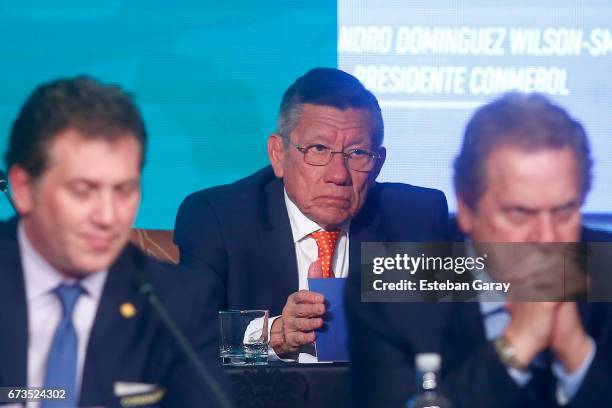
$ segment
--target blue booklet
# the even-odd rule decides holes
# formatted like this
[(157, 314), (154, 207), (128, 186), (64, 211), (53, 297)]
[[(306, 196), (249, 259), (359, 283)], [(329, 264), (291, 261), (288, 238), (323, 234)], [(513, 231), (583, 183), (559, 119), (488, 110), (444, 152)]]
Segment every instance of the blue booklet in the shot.
[(347, 331), (346, 318), (344, 308), (344, 287), (346, 282), (346, 278), (317, 278), (315, 279), (308, 279), (309, 290), (323, 294), (325, 298), (326, 312), (324, 316), (324, 323), (322, 327), (316, 331), (316, 346), (318, 361), (349, 361), (347, 342)]

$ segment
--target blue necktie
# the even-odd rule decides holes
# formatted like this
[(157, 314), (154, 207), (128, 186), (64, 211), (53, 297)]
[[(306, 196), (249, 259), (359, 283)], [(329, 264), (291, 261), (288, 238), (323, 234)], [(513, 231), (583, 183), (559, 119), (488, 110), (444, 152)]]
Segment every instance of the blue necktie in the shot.
[(55, 332), (52, 344), (48, 356), (45, 380), (45, 388), (58, 389), (66, 389), (67, 398), (60, 400), (44, 400), (40, 407), (76, 407), (78, 401), (76, 387), (77, 355), (77, 335), (73, 324), (72, 317), (74, 307), (79, 297), (83, 292), (82, 287), (77, 284), (70, 285), (62, 284), (54, 290), (62, 305), (63, 315), (61, 320)]

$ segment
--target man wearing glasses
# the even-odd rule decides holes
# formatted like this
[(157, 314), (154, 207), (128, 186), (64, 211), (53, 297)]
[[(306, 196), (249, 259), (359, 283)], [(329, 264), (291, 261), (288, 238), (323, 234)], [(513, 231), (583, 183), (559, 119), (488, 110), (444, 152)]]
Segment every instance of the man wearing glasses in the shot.
[(270, 347), (278, 356), (303, 362), (316, 361), (314, 349), (315, 330), (322, 326), (325, 308), (323, 295), (308, 290), (307, 277), (341, 278), (360, 273), (360, 242), (375, 241), (438, 241), (446, 238), (447, 202), (442, 192), (407, 185), (374, 182), (387, 156), (383, 141), (383, 120), (377, 100), (356, 78), (340, 70), (328, 68), (315, 68), (299, 78), (285, 92), (280, 108), (277, 132), (270, 134), (267, 146), (271, 165), (244, 179), (232, 184), (196, 192), (185, 199), (178, 212), (175, 228), (175, 242), (180, 248), (181, 263), (218, 276), (225, 287), (223, 306), (230, 309), (270, 309), (271, 320)]

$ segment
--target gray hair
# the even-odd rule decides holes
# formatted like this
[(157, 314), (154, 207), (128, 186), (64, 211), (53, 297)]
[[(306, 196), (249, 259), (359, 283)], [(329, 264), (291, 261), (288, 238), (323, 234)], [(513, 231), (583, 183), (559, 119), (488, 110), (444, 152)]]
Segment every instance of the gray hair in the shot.
[(379, 147), (383, 144), (384, 132), (384, 127), (381, 110), (376, 97), (362, 85), (357, 78), (343, 71), (332, 68), (315, 68), (296, 80), (284, 93), (279, 111), (277, 123), (277, 131), (285, 140), (285, 146), (289, 141), (289, 136), (301, 116), (304, 104), (310, 104), (334, 107), (343, 110), (351, 108), (365, 109), (371, 114), (372, 142), (374, 147)]

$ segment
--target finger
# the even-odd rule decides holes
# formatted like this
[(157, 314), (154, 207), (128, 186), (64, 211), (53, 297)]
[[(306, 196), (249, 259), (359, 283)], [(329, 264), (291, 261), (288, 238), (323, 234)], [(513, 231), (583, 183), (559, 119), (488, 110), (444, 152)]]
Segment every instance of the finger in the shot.
[(299, 304), (291, 309), (291, 316), (294, 317), (302, 318), (319, 317), (325, 314), (326, 309), (324, 304)]
[(301, 290), (290, 294), (285, 305), (285, 308), (289, 307), (289, 308), (297, 304), (310, 303), (308, 304), (323, 303), (324, 299), (323, 295), (319, 293), (306, 290)]
[(320, 261), (317, 260), (310, 265), (308, 272), (308, 278), (321, 278), (323, 277), (323, 273)]
[(298, 347), (302, 345), (313, 343), (315, 340), (316, 336), (314, 332), (310, 332), (306, 333), (302, 332), (294, 332), (286, 336), (288, 346), (294, 347)]
[(324, 297), (322, 294), (315, 292), (304, 290), (302, 290), (294, 294), (293, 301), (299, 304), (316, 304), (324, 302)]
[(304, 332), (310, 332), (321, 327), (324, 321), (320, 318), (296, 318), (294, 319), (290, 319), (286, 324), (286, 328), (287, 332), (293, 332), (297, 331)]
[(549, 335), (548, 344), (549, 345), (555, 344), (554, 343), (555, 339), (555, 335), (557, 331), (558, 321), (558, 317), (563, 303), (556, 303), (553, 309), (553, 314), (554, 316), (551, 325), (551, 330)]

